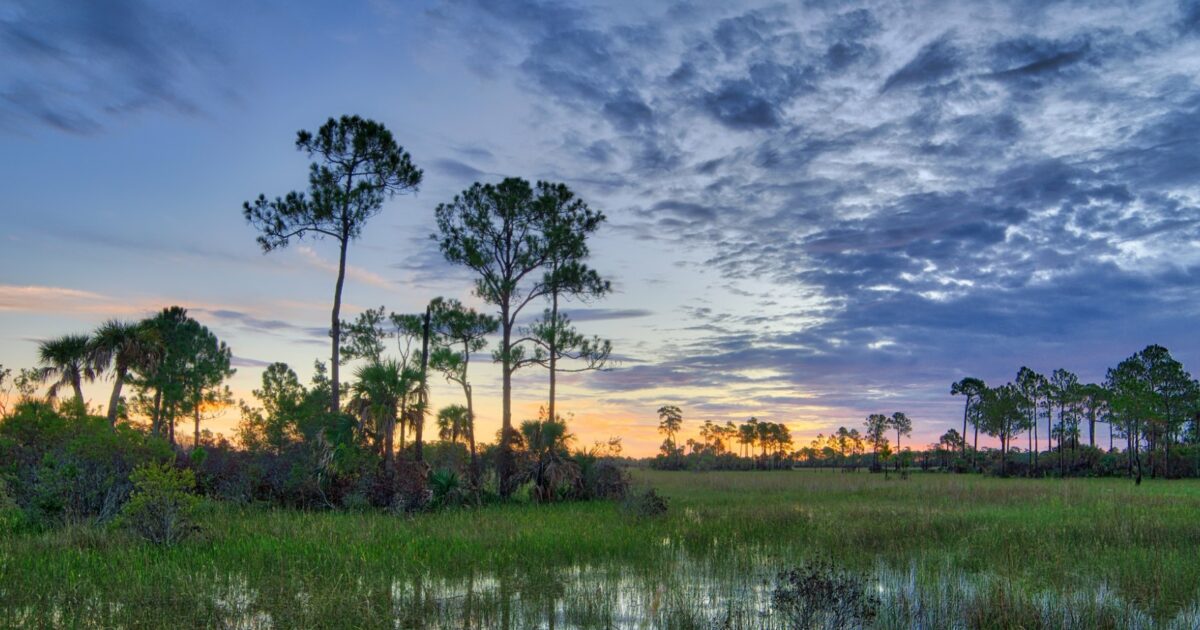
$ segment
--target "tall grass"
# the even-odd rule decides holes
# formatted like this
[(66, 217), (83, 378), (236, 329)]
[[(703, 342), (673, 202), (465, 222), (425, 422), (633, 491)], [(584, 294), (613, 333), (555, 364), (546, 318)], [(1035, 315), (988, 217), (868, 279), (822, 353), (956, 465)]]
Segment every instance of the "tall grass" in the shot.
[[(225, 504), (207, 506), (200, 537), (173, 548), (141, 544), (118, 532), (88, 526), (0, 537), (0, 626), (142, 627), (181, 626), (244, 627), (531, 627), (553, 620), (566, 627), (626, 627), (646, 619), (659, 627), (780, 627), (769, 609), (771, 583), (779, 570), (820, 554), (869, 577), (885, 601), (878, 627), (960, 627), (1005, 627), (1004, 620), (1022, 619), (1027, 627), (1092, 627), (1167, 626), (1196, 620), (1200, 580), (1200, 481), (1147, 482), (1138, 487), (1120, 480), (1011, 480), (949, 475), (916, 475), (904, 482), (875, 475), (816, 472), (682, 473), (638, 471), (636, 482), (655, 486), (671, 500), (669, 514), (657, 519), (630, 519), (616, 504), (595, 502), (546, 505), (512, 504), (401, 517), (374, 512), (348, 513), (302, 512)], [(1102, 602), (1116, 602), (1132, 616), (1114, 618)]]

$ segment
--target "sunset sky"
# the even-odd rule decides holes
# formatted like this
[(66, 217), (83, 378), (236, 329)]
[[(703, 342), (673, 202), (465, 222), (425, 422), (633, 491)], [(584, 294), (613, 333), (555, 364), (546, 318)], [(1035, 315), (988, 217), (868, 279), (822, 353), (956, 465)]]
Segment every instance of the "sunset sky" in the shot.
[[(545, 2), (512, 0), (303, 3), (261, 0), (182, 2), (8, 0), (0, 9), (0, 365), (34, 366), (37, 340), (180, 304), (230, 344), (236, 357), (235, 395), (248, 399), (267, 362), (285, 361), (307, 381), (314, 359), (328, 360), (327, 327), (336, 266), (335, 244), (310, 240), (264, 256), (240, 213), (243, 200), (305, 187), (307, 159), (292, 148), (297, 129), (315, 129), (330, 116), (357, 114), (385, 123), (426, 174), (420, 193), (391, 200), (350, 250), (344, 313), (381, 305), (398, 312), (417, 311), (438, 294), (473, 303), (470, 275), (445, 263), (431, 239), (434, 207), (473, 183), (512, 176), (565, 182), (610, 219), (592, 246), (594, 266), (615, 285), (611, 298), (567, 308), (581, 331), (611, 338), (618, 361), (612, 371), (565, 377), (560, 400), (582, 445), (620, 434), (628, 454), (650, 455), (660, 442), (653, 410), (665, 403), (682, 407), (690, 434), (704, 419), (744, 421), (749, 415), (789, 425), (798, 444), (876, 412), (906, 411), (915, 422), (914, 443), (925, 444), (961, 421), (961, 400), (948, 395), (950, 383), (971, 374), (994, 384), (1013, 378), (1021, 364), (1045, 372), (1064, 366), (1089, 381), (1150, 342), (1164, 345), (1193, 372), (1200, 370), (1196, 330), (1200, 308), (1200, 5), (1194, 2), (784, 2)], [(499, 370), (481, 361), (475, 372), (481, 435), (492, 436), (499, 423)], [(531, 368), (518, 376), (518, 419), (533, 417), (544, 396), (546, 373)], [(434, 407), (460, 402), (459, 392), (436, 381)], [(107, 401), (108, 382), (85, 388), (94, 406)], [(237, 420), (231, 413), (209, 427), (228, 434)]]

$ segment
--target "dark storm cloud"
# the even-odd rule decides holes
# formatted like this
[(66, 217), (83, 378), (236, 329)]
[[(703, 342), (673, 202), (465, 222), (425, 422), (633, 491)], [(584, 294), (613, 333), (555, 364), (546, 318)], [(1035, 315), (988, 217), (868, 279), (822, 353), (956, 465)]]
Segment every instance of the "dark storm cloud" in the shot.
[[(0, 52), (8, 61), (0, 72), (0, 124), (12, 125), (23, 119), (33, 120), (64, 132), (82, 134), (98, 131), (112, 119), (151, 108), (194, 116), (204, 110), (196, 90), (212, 86), (213, 79), (226, 68), (225, 58), (216, 44), (185, 18), (137, 0), (122, 0), (103, 3), (19, 0), (0, 13)], [(216, 91), (228, 98), (227, 88)]]

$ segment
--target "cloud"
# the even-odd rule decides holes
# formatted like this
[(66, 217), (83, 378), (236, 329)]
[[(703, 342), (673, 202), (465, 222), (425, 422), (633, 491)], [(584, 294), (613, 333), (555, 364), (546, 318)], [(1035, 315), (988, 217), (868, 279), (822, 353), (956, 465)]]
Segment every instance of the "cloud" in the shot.
[(483, 179), (486, 174), (482, 171), (463, 162), (453, 159), (443, 158), (432, 161), (434, 168), (457, 179), (477, 181)]
[[(377, 273), (352, 265), (346, 264), (346, 277), (351, 280), (391, 291), (397, 291), (396, 283), (385, 278)], [(326, 260), (317, 253), (312, 247), (305, 245), (300, 245), (293, 248), (300, 254), (303, 261), (312, 267), (336, 274), (339, 267), (334, 263)]]
[(944, 393), (948, 382), (969, 372), (1004, 380), (1025, 360), (1052, 369), (1061, 363), (1097, 379), (1105, 366), (1153, 340), (1186, 349), (1185, 314), (1200, 304), (1186, 289), (1200, 265), (1200, 191), (1193, 182), (1200, 163), (1193, 141), (1200, 133), (1200, 84), (1188, 70), (1200, 66), (1190, 48), (1194, 7), (1167, 2), (1094, 11), (1082, 5), (1046, 4), (1032, 20), (1005, 3), (983, 3), (961, 14), (934, 3), (850, 2), (833, 6), (763, 4), (736, 10), (698, 3), (685, 12), (649, 9), (626, 18), (559, 3), (562, 19), (536, 18), (540, 3), (522, 3), (519, 20), (491, 12), (487, 20), (504, 24), (515, 83), (531, 89), (549, 133), (561, 134), (560, 150), (541, 157), (556, 172), (587, 173), (585, 192), (603, 200), (621, 237), (652, 245), (684, 269), (710, 279), (686, 325), (661, 330), (633, 354), (656, 360), (584, 378), (594, 392), (619, 392), (647, 403), (665, 389), (685, 388), (690, 402), (723, 413), (772, 399), (803, 414), (802, 401), (823, 405), (831, 416), (848, 417), (884, 401), (936, 416), (956, 406)]
[(242, 357), (234, 355), (231, 359), (231, 365), (235, 367), (244, 367), (253, 368), (266, 367), (272, 364), (271, 362), (250, 358)]
[(94, 134), (115, 119), (153, 109), (191, 116), (203, 112), (202, 100), (211, 100), (214, 93), (227, 99), (230, 86), (217, 84), (217, 77), (227, 74), (226, 58), (219, 45), (196, 28), (193, 20), (137, 0), (119, 0), (103, 4), (18, 0), (0, 14), (0, 51), (9, 61), (0, 72), (0, 123), (13, 127), (30, 120), (70, 134)]
[(112, 301), (107, 297), (93, 292), (60, 287), (29, 285), (12, 285), (0, 284), (0, 311), (52, 312), (79, 309), (91, 309), (99, 307)]
[(911, 60), (888, 77), (882, 88), (885, 92), (892, 89), (923, 85), (944, 80), (952, 76), (963, 64), (963, 52), (952, 40), (950, 34), (945, 34), (922, 47)]

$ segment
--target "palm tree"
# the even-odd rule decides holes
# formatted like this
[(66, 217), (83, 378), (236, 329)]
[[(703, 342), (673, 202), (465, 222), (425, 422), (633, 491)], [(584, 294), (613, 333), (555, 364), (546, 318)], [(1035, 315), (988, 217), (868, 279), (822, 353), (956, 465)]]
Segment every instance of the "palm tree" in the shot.
[(107, 418), (111, 426), (115, 426), (120, 402), (122, 387), (131, 369), (146, 362), (154, 352), (154, 345), (150, 341), (145, 327), (137, 323), (120, 321), (113, 319), (102, 324), (92, 335), (88, 348), (89, 360), (97, 370), (111, 369), (114, 381), (107, 412)]
[(519, 478), (522, 482), (530, 480), (533, 484), (533, 498), (538, 502), (550, 501), (554, 499), (559, 489), (577, 485), (581, 479), (581, 472), (578, 464), (569, 459), (568, 445), (575, 437), (567, 431), (566, 423), (559, 419), (527, 420), (520, 425), (520, 432), (529, 456), (529, 463)]
[(374, 423), (377, 434), (382, 436), (381, 448), (385, 459), (385, 465), (389, 471), (394, 470), (394, 440), (397, 416), (401, 410), (400, 403), (412, 385), (412, 374), (397, 361), (389, 359), (366, 364), (358, 368), (355, 373), (356, 381), (353, 387), (353, 404), (365, 421)]
[(84, 379), (90, 381), (94, 380), (98, 372), (89, 355), (89, 338), (85, 335), (67, 335), (44, 341), (39, 344), (39, 360), (42, 365), (37, 372), (40, 381), (54, 380), (49, 389), (49, 396), (54, 399), (59, 388), (69, 385), (73, 388), (75, 396), (81, 406), (85, 403), (81, 385)]
[(466, 406), (454, 404), (442, 408), (438, 413), (436, 419), (439, 431), (439, 439), (455, 444), (460, 437), (468, 436), (469, 431), (469, 421), (470, 415)]

